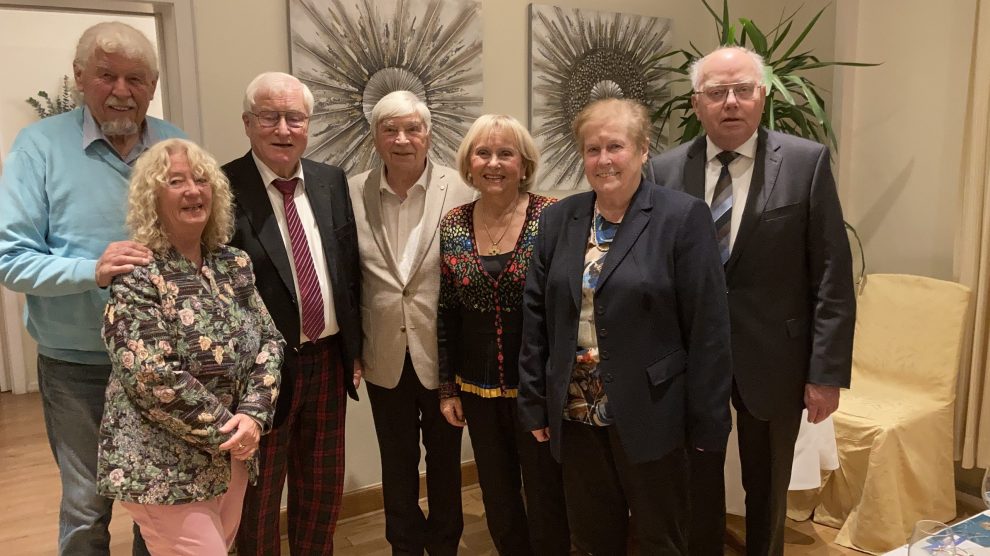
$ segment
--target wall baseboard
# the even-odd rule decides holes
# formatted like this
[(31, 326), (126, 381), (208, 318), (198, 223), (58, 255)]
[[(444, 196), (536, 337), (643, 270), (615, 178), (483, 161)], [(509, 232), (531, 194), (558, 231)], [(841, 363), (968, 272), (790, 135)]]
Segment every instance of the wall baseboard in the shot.
[[(384, 506), (381, 483), (343, 493), (342, 505), (338, 521), (355, 518), (370, 513), (382, 510)], [(478, 484), (478, 477), (476, 464), (473, 460), (461, 463), (461, 476), (462, 488)], [(280, 512), (280, 532), (284, 538), (287, 534), (287, 508), (283, 506)], [(420, 497), (427, 497), (426, 482), (426, 473), (420, 473), (419, 487)]]

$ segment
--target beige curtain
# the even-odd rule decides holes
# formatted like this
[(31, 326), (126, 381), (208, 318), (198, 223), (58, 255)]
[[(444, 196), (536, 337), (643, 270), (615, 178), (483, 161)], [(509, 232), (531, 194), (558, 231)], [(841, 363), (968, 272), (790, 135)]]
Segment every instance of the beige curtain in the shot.
[(959, 282), (971, 288), (973, 296), (967, 327), (970, 331), (964, 346), (956, 407), (956, 436), (955, 457), (966, 468), (990, 466), (990, 355), (987, 350), (990, 343), (990, 220), (990, 0), (978, 0), (976, 23), (970, 73), (964, 149), (961, 218), (957, 236), (955, 258), (955, 273)]

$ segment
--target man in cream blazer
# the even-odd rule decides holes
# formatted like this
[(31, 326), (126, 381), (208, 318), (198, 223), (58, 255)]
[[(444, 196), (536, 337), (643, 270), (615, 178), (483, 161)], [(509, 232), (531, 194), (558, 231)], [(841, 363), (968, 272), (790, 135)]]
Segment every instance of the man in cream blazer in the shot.
[[(440, 278), (438, 227), (443, 216), (452, 208), (471, 201), (475, 193), (462, 182), (456, 171), (428, 160), (431, 115), (425, 104), (409, 91), (397, 91), (383, 97), (373, 109), (371, 125), (377, 151), (384, 164), (350, 179), (350, 192), (358, 233), (361, 268), (361, 301), (364, 372), (381, 454), (387, 538), (396, 554), (455, 555), (463, 526), (460, 495), (460, 450), (462, 430), (448, 424), (439, 411), (436, 320)], [(429, 518), (425, 517), (418, 504), (420, 434), (426, 453)]]

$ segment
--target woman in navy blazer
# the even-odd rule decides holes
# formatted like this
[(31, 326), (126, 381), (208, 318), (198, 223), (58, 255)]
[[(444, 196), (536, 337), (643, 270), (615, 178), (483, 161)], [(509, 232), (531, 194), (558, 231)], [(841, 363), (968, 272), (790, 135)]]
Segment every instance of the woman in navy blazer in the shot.
[(648, 156), (650, 118), (644, 106), (631, 100), (609, 99), (591, 103), (575, 118), (574, 131), (592, 191), (569, 197), (545, 210), (524, 293), (524, 327), (520, 361), (519, 415), (523, 425), (542, 441), (550, 440), (552, 453), (563, 465), (567, 511), (575, 546), (590, 554), (624, 554), (630, 512), (636, 525), (635, 537), (641, 554), (686, 554), (684, 527), (687, 499), (686, 450), (724, 451), (730, 426), (729, 401), (731, 370), (727, 297), (711, 214), (705, 202), (644, 180), (640, 171)]

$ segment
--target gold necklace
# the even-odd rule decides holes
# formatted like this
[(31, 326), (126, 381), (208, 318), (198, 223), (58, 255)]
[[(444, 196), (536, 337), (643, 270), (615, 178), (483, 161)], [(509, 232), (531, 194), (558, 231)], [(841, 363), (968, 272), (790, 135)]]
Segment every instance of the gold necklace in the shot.
[[(485, 219), (483, 218), (483, 225), (491, 244), (488, 255), (494, 256), (499, 254), (499, 244), (505, 235), (512, 222), (511, 216), (497, 239), (494, 238)], [(495, 219), (496, 223), (501, 221), (504, 216), (509, 213), (514, 214), (519, 202), (520, 195), (517, 193), (516, 198), (511, 206), (507, 208), (504, 212)]]

